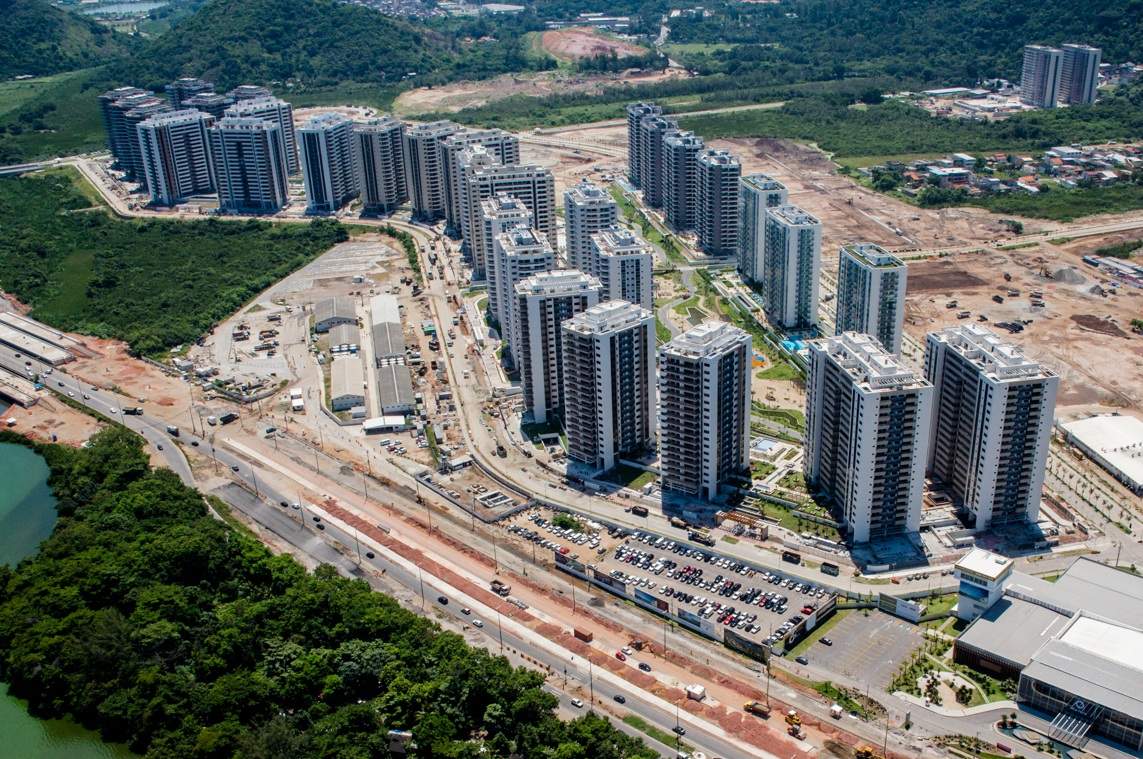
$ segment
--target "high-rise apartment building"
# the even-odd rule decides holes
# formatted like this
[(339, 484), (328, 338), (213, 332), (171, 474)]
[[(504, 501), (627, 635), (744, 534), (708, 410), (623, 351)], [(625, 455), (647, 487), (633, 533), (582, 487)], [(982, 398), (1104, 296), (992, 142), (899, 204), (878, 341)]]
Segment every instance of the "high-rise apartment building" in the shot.
[(304, 184), (307, 200), (307, 212), (313, 214), (329, 214), (335, 212), (360, 194), (359, 158), (353, 138), (353, 122), (345, 116), (335, 113), (326, 113), (309, 119), (299, 131)]
[(273, 214), (281, 210), (288, 201), (288, 177), (280, 127), (276, 121), (258, 118), (225, 117), (208, 129), (221, 212), (237, 213)]
[(732, 256), (736, 254), (738, 241), (738, 199), (741, 165), (736, 157), (724, 150), (708, 150), (698, 155), (697, 162), (697, 199), (696, 226), (700, 248), (710, 256)]
[(708, 322), (692, 328), (659, 348), (659, 443), (662, 490), (686, 496), (713, 499), (718, 495), (720, 487), (749, 476), (749, 427), (750, 423), (752, 342), (748, 333), (726, 322)]
[(602, 287), (602, 299), (627, 301), (648, 310), (653, 309), (653, 254), (651, 246), (636, 232), (619, 226), (612, 226), (590, 236), (590, 272), (600, 280)]
[(567, 267), (589, 274), (596, 274), (593, 267), (591, 236), (615, 224), (618, 219), (618, 206), (609, 193), (586, 179), (564, 192), (566, 248)]
[(846, 534), (854, 544), (919, 530), (934, 388), (928, 381), (900, 363), (868, 335), (848, 334), (811, 341), (807, 381), (805, 467), (806, 482), (831, 500), (836, 516), (844, 523)]
[(620, 457), (637, 456), (652, 446), (655, 432), (655, 388), (656, 342), (653, 313), (626, 301), (614, 300), (590, 308), (562, 323), (562, 336), (564, 420), (568, 443), (568, 456), (595, 469), (606, 470), (615, 467)]
[(236, 102), (232, 97), (212, 92), (203, 92), (190, 96), (183, 100), (182, 107), (195, 109), (211, 115), (217, 121), (224, 117), (226, 109), (230, 108)]
[(633, 103), (626, 106), (628, 143), (628, 176), (632, 185), (639, 189), (642, 185), (640, 171), (642, 164), (640, 148), (640, 131), (639, 126), (642, 119), (647, 116), (657, 116), (662, 114), (661, 107), (652, 103)]
[(978, 530), (998, 524), (1037, 520), (1039, 510), (1059, 379), (1054, 373), (1026, 357), (1019, 348), (1002, 342), (996, 335), (976, 324), (954, 326), (927, 336), (925, 362), (926, 375), (936, 390), (928, 464), (931, 475), (942, 483), (954, 501)]
[(764, 174), (754, 174), (740, 178), (739, 185), (738, 271), (745, 282), (760, 283), (764, 280), (763, 268), (765, 244), (765, 222), (767, 209), (786, 205), (788, 201), (787, 188), (780, 182)]
[(170, 111), (171, 107), (165, 99), (157, 97), (151, 92), (129, 87), (124, 87), (107, 92), (100, 96), (100, 104), (109, 147), (117, 165), (131, 181), (145, 182), (145, 178), (137, 128), (140, 123), (155, 115)]
[[(475, 279), (487, 277), (488, 253), (478, 247), (478, 232), (481, 228), (481, 201), (502, 193), (511, 195), (522, 201), (532, 214), (532, 223), (547, 239), (554, 251), (558, 244), (554, 177), (548, 168), (528, 165), (505, 165), (494, 162), (480, 146), (465, 150), (484, 154), (484, 160), (468, 162), (463, 180), (462, 203), (462, 233), (468, 245)], [(461, 163), (466, 163), (462, 156)]]
[(389, 116), (385, 116), (362, 123), (353, 123), (352, 138), (356, 144), (355, 149), (360, 161), (361, 196), (366, 214), (384, 214), (391, 213), (408, 200), (404, 161), (404, 123)]
[(404, 162), (406, 174), (406, 184), (412, 203), (414, 217), (424, 221), (434, 221), (445, 217), (448, 194), (446, 189), (445, 170), (442, 164), (442, 152), (440, 148), (443, 141), (461, 131), (462, 127), (450, 121), (438, 121), (414, 126), (404, 132)]
[(226, 94), (235, 100), (236, 102), (241, 101), (268, 98), (272, 97), (272, 92), (267, 88), (260, 86), (247, 84), (237, 86)]
[(184, 107), (186, 100), (195, 95), (206, 93), (213, 93), (214, 87), (213, 83), (192, 77), (186, 77), (177, 79), (166, 86), (165, 91), (170, 105), (175, 109), (180, 109)]
[(298, 174), (300, 167), (292, 105), (278, 98), (270, 96), (269, 97), (243, 98), (236, 97), (236, 103), (225, 111), (225, 116), (244, 118), (259, 118), (269, 120), (277, 124), (281, 135), (281, 147), (284, 162), (290, 175)]
[(535, 274), (516, 285), (516, 325), (520, 333), (516, 337), (519, 348), (516, 358), (524, 391), (525, 411), (535, 423), (543, 423), (562, 416), (564, 404), (563, 387), (562, 324), (568, 319), (598, 304), (601, 287), (596, 279), (576, 270), (567, 269)]
[(698, 203), (698, 157), (706, 148), (702, 138), (689, 131), (670, 130), (663, 138), (663, 206), (667, 222), (677, 231), (688, 231), (696, 228)]
[(644, 204), (654, 208), (662, 207), (663, 201), (663, 177), (664, 171), (663, 146), (663, 136), (669, 131), (677, 129), (677, 122), (673, 119), (661, 116), (647, 116), (640, 121), (639, 128), (640, 187), (643, 192)]
[[(510, 321), (511, 310), (510, 305), (516, 283), (536, 272), (554, 269), (556, 258), (547, 241), (532, 228), (532, 215), (523, 202), (512, 196), (502, 193), (481, 202), (481, 249), (486, 251), (488, 291), (488, 309), (493, 318), (500, 323), (501, 337), (507, 341), (509, 328), (504, 322)], [(528, 230), (527, 243), (520, 249), (511, 242), (507, 243), (508, 250), (498, 244), (497, 237), (513, 229)], [(506, 257), (523, 252), (526, 248), (541, 262), (536, 266), (520, 265), (522, 258), (514, 257), (509, 270)], [(534, 256), (524, 255), (522, 259), (530, 259)], [(509, 283), (502, 288), (501, 283)]]
[(1060, 81), (1063, 65), (1064, 52), (1056, 48), (1038, 45), (1026, 45), (1024, 49), (1020, 97), (1022, 103), (1042, 108), (1056, 108), (1060, 87)]
[(194, 195), (215, 192), (215, 183), (209, 145), (208, 128), (213, 121), (212, 117), (199, 111), (188, 109), (159, 114), (141, 122), (137, 128), (145, 180), (154, 205), (173, 206)]
[(1101, 61), (1101, 49), (1079, 44), (1064, 44), (1059, 89), (1059, 100), (1065, 103), (1074, 105), (1091, 104), (1096, 101), (1099, 68)]
[(903, 332), (907, 278), (907, 267), (904, 262), (873, 243), (844, 244), (840, 249), (836, 299), (835, 333), (856, 332), (874, 336), (889, 353), (900, 357)]
[(533, 228), (517, 226), (513, 220), (507, 229), (495, 237), (493, 245), (495, 289), (490, 289), (490, 302), (494, 300), (496, 315), (500, 322), (500, 332), (503, 344), (507, 345), (509, 362), (514, 366), (519, 366), (521, 350), (519, 317), (516, 301), (516, 286), (533, 275), (555, 270), (557, 265), (555, 252), (548, 243), (546, 238)]
[(762, 286), (765, 312), (769, 321), (776, 326), (791, 330), (804, 330), (812, 328), (818, 324), (819, 283), (821, 260), (821, 223), (817, 218), (792, 204), (767, 209), (764, 234), (763, 269)]
[(465, 129), (450, 136), (440, 143), (441, 157), (441, 166), (444, 173), (444, 183), (446, 195), (445, 208), (446, 232), (454, 236), (461, 236), (462, 228), (461, 223), (464, 168), (459, 162), (461, 154), (466, 148), (479, 145), (493, 158), (495, 163), (511, 165), (519, 164), (519, 142), (517, 136), (500, 129), (476, 130)]

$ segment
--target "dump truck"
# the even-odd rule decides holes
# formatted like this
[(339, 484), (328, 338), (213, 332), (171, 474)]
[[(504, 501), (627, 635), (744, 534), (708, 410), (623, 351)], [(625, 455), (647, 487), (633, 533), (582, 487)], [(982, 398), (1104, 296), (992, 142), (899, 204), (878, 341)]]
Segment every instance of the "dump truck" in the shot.
[(593, 641), (593, 634), (591, 631), (578, 628), (574, 628), (573, 633), (575, 638), (585, 642), (590, 643)]
[(757, 716), (767, 718), (770, 716), (771, 710), (770, 706), (760, 701), (749, 701), (744, 704), (744, 711)]
[(509, 595), (511, 591), (511, 586), (504, 583), (499, 580), (492, 580), (490, 584), (491, 590), (504, 598)]
[(670, 525), (677, 528), (684, 529), (688, 527), (687, 522), (681, 518), (676, 516), (672, 516), (669, 520)]

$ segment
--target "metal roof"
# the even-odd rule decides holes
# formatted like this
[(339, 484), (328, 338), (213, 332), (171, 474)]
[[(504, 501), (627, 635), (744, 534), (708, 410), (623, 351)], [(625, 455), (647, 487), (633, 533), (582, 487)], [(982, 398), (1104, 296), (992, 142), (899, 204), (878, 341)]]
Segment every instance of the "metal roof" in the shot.
[(408, 367), (403, 364), (391, 364), (377, 368), (377, 380), (381, 403), (382, 414), (390, 414), (403, 409), (411, 409), (415, 404), (411, 378)]
[(346, 296), (339, 296), (318, 301), (314, 306), (315, 326), (322, 325), (326, 320), (335, 319), (350, 321), (356, 321), (356, 311), (353, 299)]
[(1143, 719), (1143, 695), (1138, 686), (1143, 673), (1143, 632), (1115, 623), (1078, 615), (1066, 632), (1057, 639), (1049, 641), (1034, 656), (1032, 661), (1023, 671), (1024, 676), (1052, 685), (1079, 698), (1139, 719)]
[(1035, 603), (1011, 596), (1003, 596), (979, 618), (970, 625), (959, 638), (959, 642), (1008, 661), (1017, 667), (1025, 667), (1039, 648), (1067, 625), (1069, 616)]
[(357, 397), (364, 398), (364, 369), (359, 357), (336, 357), (331, 364), (330, 381), (330, 394), (332, 400), (347, 397)]

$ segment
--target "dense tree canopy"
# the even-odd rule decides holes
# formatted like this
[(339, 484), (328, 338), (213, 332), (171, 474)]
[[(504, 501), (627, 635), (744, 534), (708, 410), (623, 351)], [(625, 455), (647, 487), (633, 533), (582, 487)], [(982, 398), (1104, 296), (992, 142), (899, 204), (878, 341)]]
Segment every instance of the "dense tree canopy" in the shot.
[[(141, 439), (119, 427), (98, 434), (87, 449), (40, 446), (52, 469), (51, 485), (59, 501), (60, 523), (38, 553), (13, 571), (0, 571), (0, 664), (12, 690), (39, 716), (71, 716), (153, 759), (200, 757), (334, 757), (352, 759), (389, 756), (387, 730), (412, 730), (418, 757), (508, 757), (579, 759), (652, 757), (656, 754), (593, 715), (566, 724), (554, 717), (555, 698), (541, 690), (542, 677), (467, 644), (358, 581), (343, 579), (330, 566), (308, 573), (290, 558), (272, 555), (256, 541), (209, 517), (202, 498), (168, 470), (149, 470)], [(0, 438), (22, 440), (5, 432)]]
[(45, 75), (92, 66), (128, 53), (134, 46), (132, 38), (114, 32), (90, 19), (57, 7), (44, 0), (0, 0), (0, 81), (19, 75)]
[(137, 353), (153, 353), (195, 339), (250, 297), (348, 236), (338, 222), (319, 219), (307, 224), (275, 225), (260, 221), (227, 222), (216, 220), (190, 222), (158, 220), (127, 221), (111, 217), (100, 209), (85, 210), (92, 204), (73, 184), (77, 177), (60, 174), (0, 179), (0, 286), (32, 305), (34, 315), (59, 328), (127, 340)]
[(705, 71), (744, 72), (795, 62), (817, 72), (816, 77), (887, 74), (903, 79), (968, 84), (982, 77), (1019, 77), (1023, 45), (1034, 42), (1049, 44), (1080, 42), (1102, 48), (1104, 60), (1118, 62), (1143, 59), (1143, 0), (1109, 0), (1096, 6), (1082, 0), (802, 0), (772, 4), (723, 1), (703, 4), (711, 13), (707, 16), (672, 18), (671, 42), (692, 43), (738, 43), (734, 46), (687, 56), (687, 63)]

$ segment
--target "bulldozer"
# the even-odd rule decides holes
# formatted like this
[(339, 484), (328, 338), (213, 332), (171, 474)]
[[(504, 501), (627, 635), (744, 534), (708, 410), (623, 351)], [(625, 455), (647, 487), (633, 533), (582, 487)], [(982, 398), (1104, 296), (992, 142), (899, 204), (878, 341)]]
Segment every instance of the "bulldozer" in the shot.
[(801, 719), (796, 710), (791, 709), (785, 716), (785, 721), (787, 725), (793, 726), (800, 726), (802, 723)]

